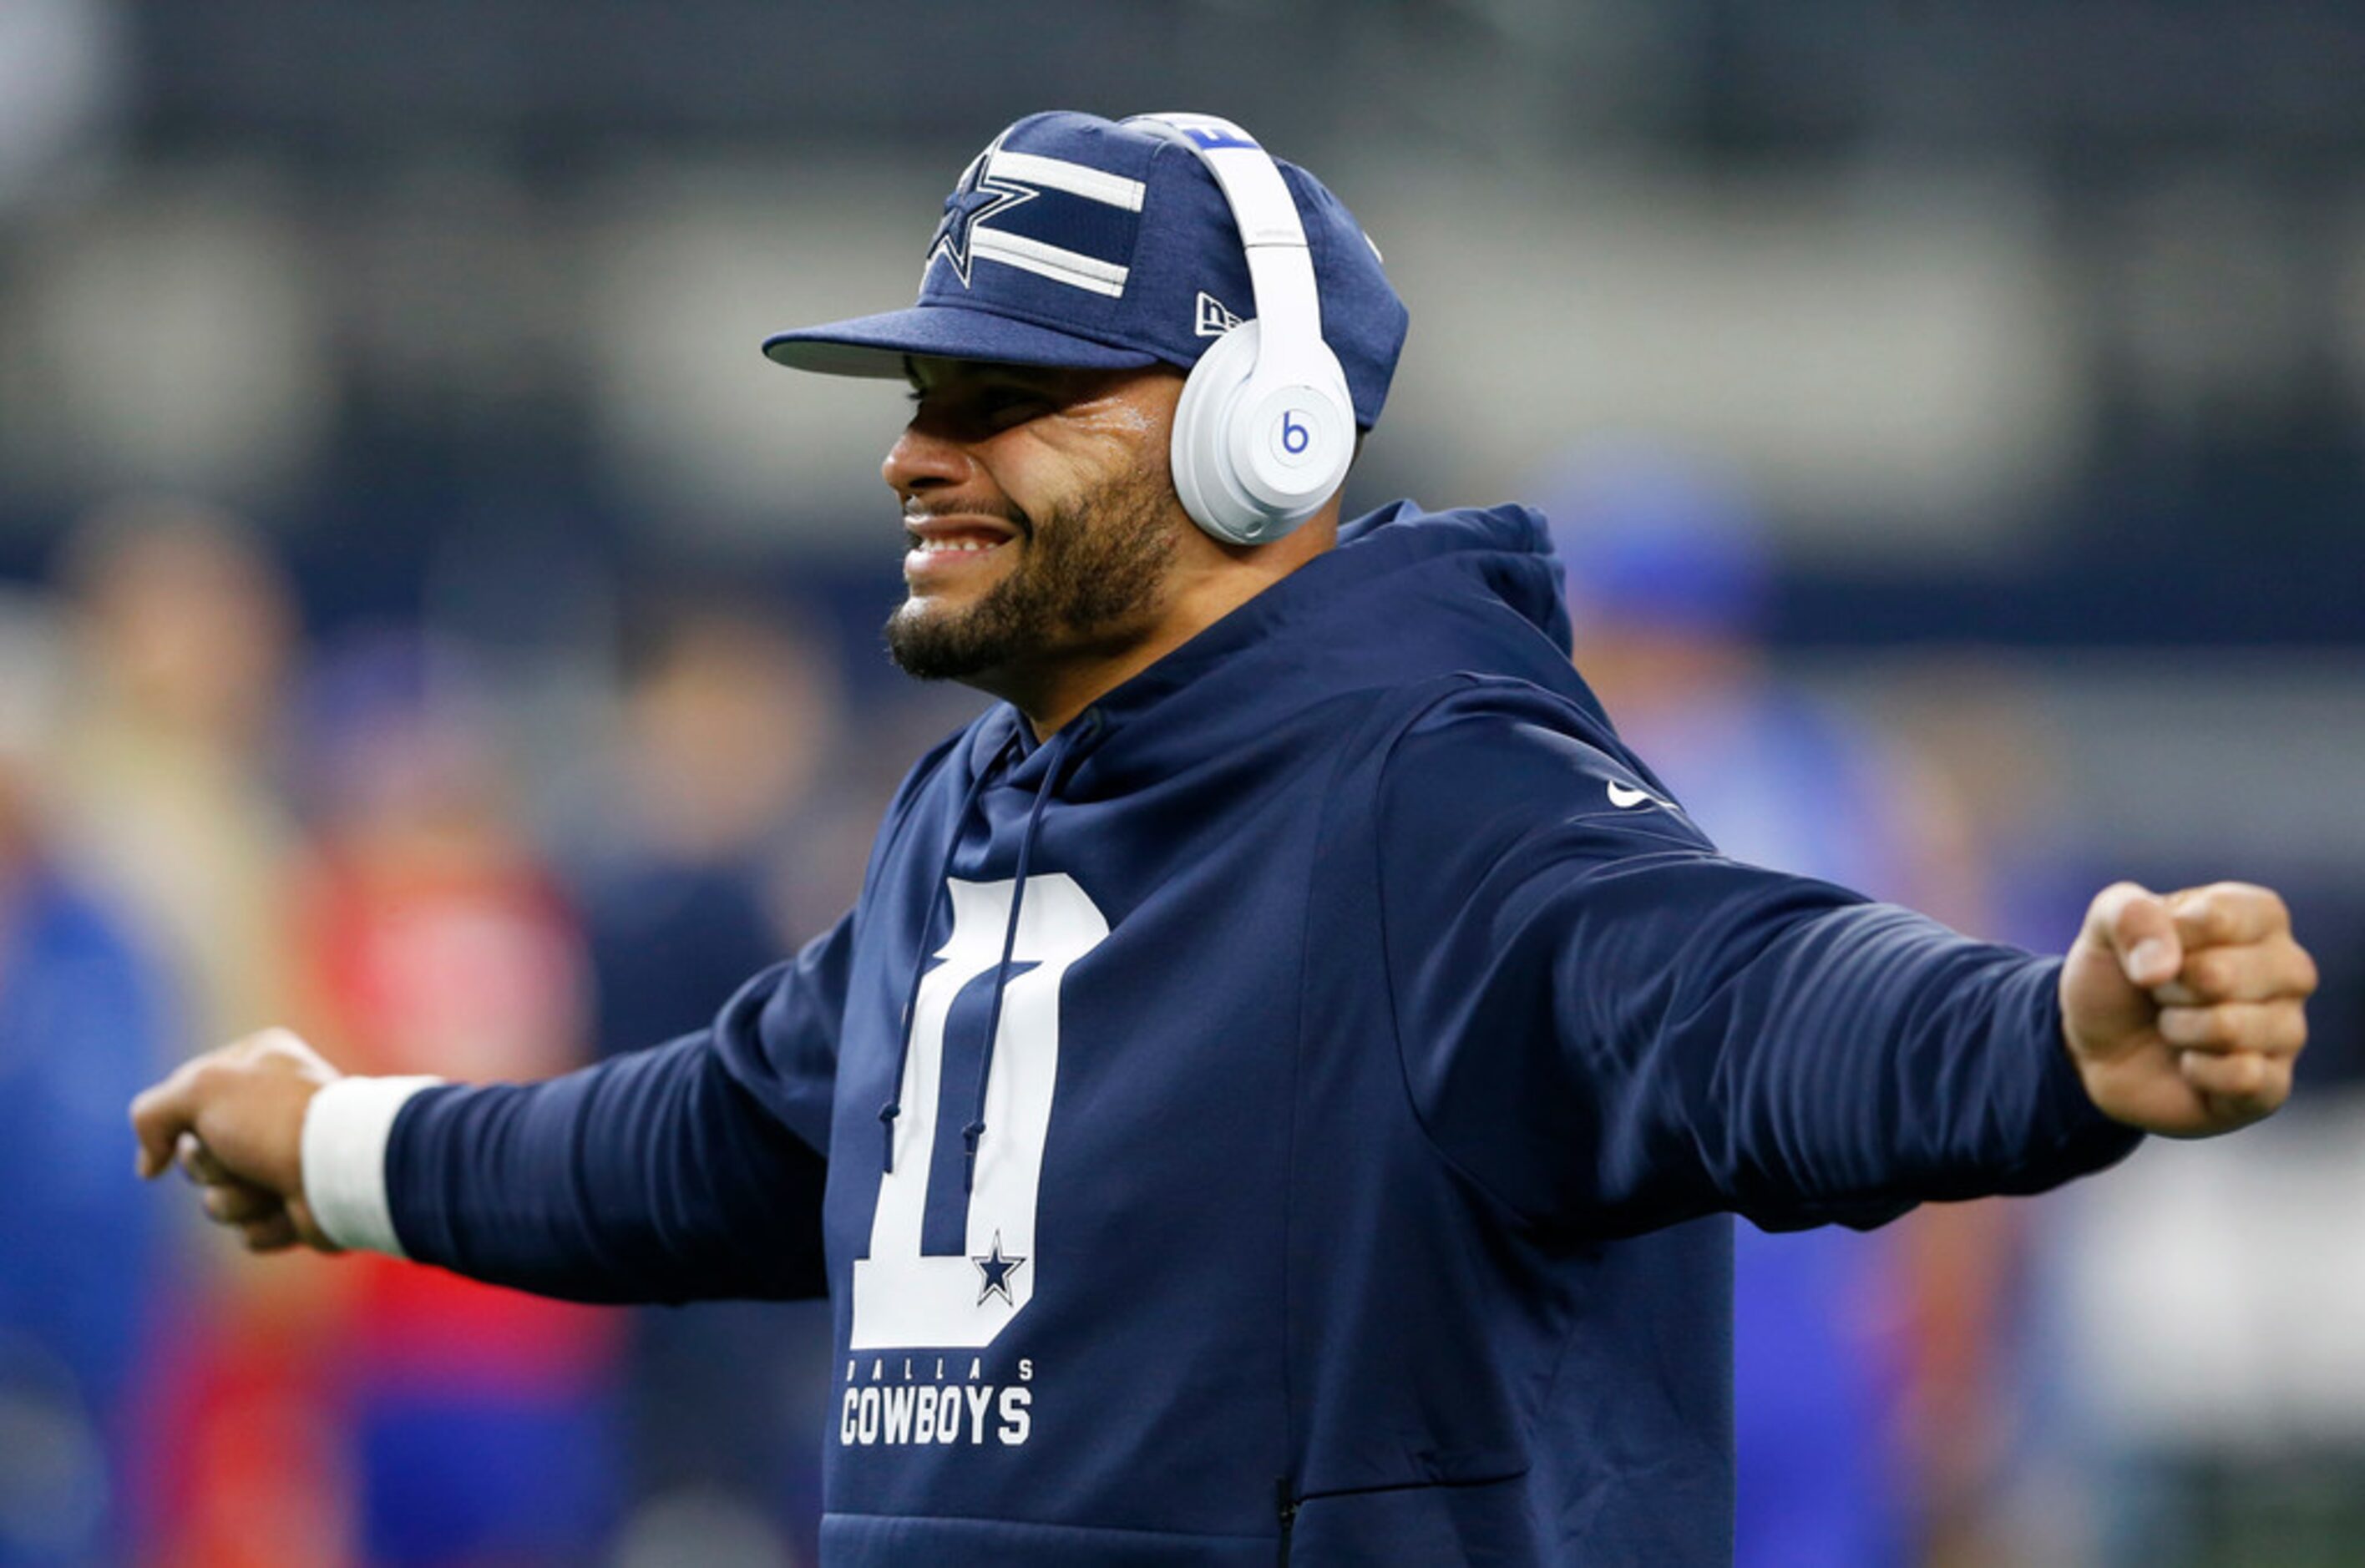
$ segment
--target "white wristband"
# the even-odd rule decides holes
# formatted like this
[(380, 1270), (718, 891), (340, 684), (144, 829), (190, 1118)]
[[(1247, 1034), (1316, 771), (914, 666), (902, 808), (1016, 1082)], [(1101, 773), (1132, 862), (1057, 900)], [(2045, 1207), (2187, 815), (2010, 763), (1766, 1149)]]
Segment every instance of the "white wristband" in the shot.
[(301, 1135), (301, 1176), (306, 1200), (319, 1228), (337, 1247), (404, 1256), (392, 1219), (385, 1179), (386, 1150), (397, 1114), (413, 1095), (443, 1081), (431, 1076), (381, 1077), (346, 1076), (322, 1088), (309, 1101)]

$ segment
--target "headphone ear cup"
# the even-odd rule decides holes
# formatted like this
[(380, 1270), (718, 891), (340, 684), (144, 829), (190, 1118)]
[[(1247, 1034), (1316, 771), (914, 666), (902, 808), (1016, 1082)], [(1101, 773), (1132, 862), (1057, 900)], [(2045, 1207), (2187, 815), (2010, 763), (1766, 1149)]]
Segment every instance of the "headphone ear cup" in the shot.
[(1254, 545), (1283, 538), (1321, 508), (1343, 478), (1352, 452), (1354, 424), (1343, 375), (1327, 346), (1317, 344), (1320, 361), (1294, 375), (1259, 376), (1261, 342), (1258, 321), (1250, 320), (1228, 331), (1205, 352), (1187, 377), (1174, 417), (1171, 464), (1175, 487), (1188, 515), (1207, 533), (1226, 543)]
[(1189, 372), (1175, 411), (1171, 453), (1173, 483), (1185, 511), (1202, 530), (1226, 543), (1261, 543), (1270, 531), (1271, 517), (1239, 484), (1229, 458), (1229, 411), (1256, 367), (1259, 327), (1252, 319), (1232, 329), (1211, 344)]
[(1261, 345), (1258, 366), (1226, 413), (1226, 453), (1231, 473), (1255, 504), (1278, 524), (1259, 536), (1267, 539), (1290, 532), (1321, 508), (1343, 481), (1353, 452), (1354, 420), (1343, 375), (1332, 352), (1317, 340), (1309, 351), (1300, 348), (1288, 367), (1269, 364)]

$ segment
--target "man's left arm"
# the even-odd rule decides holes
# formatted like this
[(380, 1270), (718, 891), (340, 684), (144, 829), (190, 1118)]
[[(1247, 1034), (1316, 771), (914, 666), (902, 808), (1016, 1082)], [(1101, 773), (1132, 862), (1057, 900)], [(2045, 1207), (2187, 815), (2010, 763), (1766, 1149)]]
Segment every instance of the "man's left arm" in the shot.
[(2125, 883), (2102, 894), (2066, 962), (1969, 940), (1926, 918), (1828, 884), (1727, 860), (1602, 736), (1588, 736), (1552, 699), (1476, 689), (1434, 709), (1400, 740), (1389, 764), (1378, 825), (1386, 965), (1416, 1108), (1446, 1157), (1517, 1211), (1621, 1234), (1728, 1208), (1772, 1227), (1881, 1221), (1922, 1200), (2037, 1191), (2124, 1158), (2145, 1130), (2191, 1137), (2244, 1125), (2280, 1104), (2304, 1031), (2299, 1009), (2315, 977), (2271, 893), (2231, 884), (2159, 898)]

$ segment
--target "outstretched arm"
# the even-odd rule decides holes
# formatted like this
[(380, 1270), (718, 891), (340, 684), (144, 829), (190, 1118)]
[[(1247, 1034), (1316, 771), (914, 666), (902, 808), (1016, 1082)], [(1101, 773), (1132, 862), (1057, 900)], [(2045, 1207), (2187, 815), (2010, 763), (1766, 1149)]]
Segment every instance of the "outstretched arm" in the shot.
[(2158, 899), (2126, 886), (2104, 894), (2067, 964), (1968, 940), (1925, 918), (1827, 884), (1725, 860), (1625, 759), (1615, 740), (1543, 694), (1474, 689), (1437, 706), (1401, 738), (1390, 761), (1380, 837), (1387, 966), (1413, 1098), (1442, 1152), (1517, 1211), (1620, 1234), (1726, 1208), (1771, 1226), (1881, 1221), (1922, 1200), (2041, 1190), (2123, 1157), (2143, 1129), (2189, 1135), (2238, 1126), (2281, 1102), (2313, 972), (2263, 890), (2221, 887)]
[(727, 1071), (711, 1036), (701, 1034), (541, 1084), (427, 1088), (402, 1109), (399, 1136), (386, 1148), (385, 1182), (401, 1252), (478, 1279), (581, 1301), (672, 1302), (722, 1298), (793, 1299), (824, 1294), (820, 1215), (824, 1162)]
[(189, 1062), (132, 1104), (142, 1175), (155, 1176), (176, 1160), (201, 1185), (208, 1215), (241, 1231), (251, 1249), (376, 1247), (494, 1282), (582, 1300), (679, 1301), (705, 1296), (809, 1296), (823, 1289), (819, 1216), (828, 1092), (850, 924), (745, 987), (706, 1032), (540, 1084), (475, 1087), (344, 1077), (286, 1031), (271, 1031)]

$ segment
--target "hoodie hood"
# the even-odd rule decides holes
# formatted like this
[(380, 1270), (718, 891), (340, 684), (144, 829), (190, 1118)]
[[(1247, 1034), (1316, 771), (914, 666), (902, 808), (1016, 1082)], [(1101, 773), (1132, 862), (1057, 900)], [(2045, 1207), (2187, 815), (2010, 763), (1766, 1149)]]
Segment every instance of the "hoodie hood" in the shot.
[(1409, 500), (1399, 500), (1342, 526), (1338, 545), (1220, 619), (1155, 664), (1106, 694), (1051, 741), (1038, 745), (1017, 710), (1002, 703), (977, 722), (964, 743), (969, 778), (994, 769), (1014, 747), (1019, 759), (998, 782), (1033, 791), (1054, 765), (1067, 776), (1059, 795), (1078, 801), (1122, 793), (1142, 780), (1248, 745), (1306, 706), (1465, 671), (1523, 679), (1572, 699), (1600, 719), (1599, 705), (1571, 667), (1570, 624), (1561, 593), (1561, 570), (1543, 516), (1518, 504), (1429, 513)]
[[(988, 1085), (1004, 982), (1011, 971), (1029, 870), (1048, 808), (1054, 801), (1081, 804), (1186, 790), (1234, 794), (1280, 760), (1276, 745), (1303, 754), (1336, 731), (1295, 722), (1317, 704), (1355, 703), (1375, 689), (1395, 689), (1463, 671), (1525, 680), (1564, 695), (1602, 716), (1570, 665), (1570, 632), (1547, 528), (1540, 513), (1516, 505), (1431, 514), (1401, 500), (1342, 527), (1339, 545), (1276, 583), (1104, 697), (1039, 745), (1020, 711), (1005, 702), (981, 718), (960, 742), (963, 793), (934, 885), (948, 884), (975, 812), (999, 789), (1030, 796), (1018, 842), (1014, 888), (964, 1140), (965, 1171), (973, 1172), (987, 1125)], [(880, 1110), (882, 1170), (892, 1173), (902, 1109), (901, 1070)], [(905, 989), (904, 1016), (916, 1006), (940, 910), (931, 903)]]

